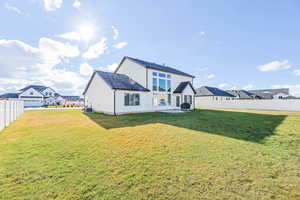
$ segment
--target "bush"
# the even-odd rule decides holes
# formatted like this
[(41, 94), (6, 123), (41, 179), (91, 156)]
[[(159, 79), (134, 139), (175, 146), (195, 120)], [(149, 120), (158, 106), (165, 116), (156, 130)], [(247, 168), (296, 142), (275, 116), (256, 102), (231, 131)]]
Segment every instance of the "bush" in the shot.
[(181, 109), (185, 110), (189, 110), (191, 106), (189, 103), (182, 103), (181, 105)]

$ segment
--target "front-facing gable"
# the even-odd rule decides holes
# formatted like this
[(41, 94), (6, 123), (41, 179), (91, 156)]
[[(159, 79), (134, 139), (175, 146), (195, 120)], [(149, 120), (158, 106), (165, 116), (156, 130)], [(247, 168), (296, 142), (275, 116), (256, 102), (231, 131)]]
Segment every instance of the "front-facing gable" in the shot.
[(158, 64), (151, 62), (146, 61), (134, 58), (129, 57), (125, 56), (127, 57), (124, 57), (119, 65), (115, 71), (115, 73), (117, 73), (121, 67), (123, 63), (125, 60), (129, 60), (139, 65), (149, 69), (157, 70), (163, 72), (180, 75), (183, 76), (192, 77), (190, 78), (195, 78), (194, 76), (184, 72), (168, 66)]
[(22, 91), (19, 95), (20, 98), (43, 98), (43, 94), (35, 89), (33, 88), (27, 88), (27, 89)]
[(185, 82), (181, 82), (178, 86), (174, 91), (173, 93), (182, 93), (186, 90), (191, 90), (192, 93), (196, 94), (196, 92), (191, 83), (192, 82), (187, 81)]

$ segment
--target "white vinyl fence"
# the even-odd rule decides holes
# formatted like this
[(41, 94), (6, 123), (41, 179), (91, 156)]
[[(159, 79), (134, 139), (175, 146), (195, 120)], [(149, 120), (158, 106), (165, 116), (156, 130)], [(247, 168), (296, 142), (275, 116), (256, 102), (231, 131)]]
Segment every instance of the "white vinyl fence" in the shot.
[(224, 108), (241, 109), (245, 109), (266, 110), (277, 110), (296, 111), (300, 111), (300, 99), (290, 100), (275, 99), (267, 100), (211, 100), (199, 98), (195, 97), (195, 102), (196, 108)]
[(23, 101), (7, 100), (0, 100), (0, 131), (2, 130), (15, 120), (23, 113), (24, 109), (24, 103)]

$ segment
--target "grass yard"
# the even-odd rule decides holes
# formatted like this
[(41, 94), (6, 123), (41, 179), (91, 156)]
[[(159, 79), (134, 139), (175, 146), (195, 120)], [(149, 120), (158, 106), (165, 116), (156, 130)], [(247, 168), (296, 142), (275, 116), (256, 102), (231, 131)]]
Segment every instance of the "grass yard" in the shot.
[(27, 111), (9, 127), (0, 133), (0, 199), (28, 199), (32, 200), (51, 199), (67, 200), (72, 199), (154, 199), (289, 199), (300, 200), (300, 112), (250, 111), (216, 110), (199, 110), (182, 114), (154, 113), (125, 115), (116, 117), (93, 113), (85, 114), (78, 110), (40, 110), (38, 111)]

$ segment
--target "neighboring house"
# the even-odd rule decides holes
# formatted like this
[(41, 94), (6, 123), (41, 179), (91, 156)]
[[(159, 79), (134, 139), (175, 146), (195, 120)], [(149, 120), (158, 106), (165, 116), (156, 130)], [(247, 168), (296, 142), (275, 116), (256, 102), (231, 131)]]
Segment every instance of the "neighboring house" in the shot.
[(207, 100), (219, 101), (226, 100), (233, 100), (235, 96), (225, 91), (214, 87), (203, 86), (197, 89), (196, 88), (196, 93), (195, 97), (196, 101)]
[(256, 95), (262, 99), (284, 99), (290, 96), (289, 89), (290, 88), (283, 88), (279, 89), (272, 89), (256, 90), (249, 90), (248, 92), (252, 93)]
[(30, 85), (24, 88), (23, 88), (16, 92), (12, 93), (8, 93), (1, 95), (0, 94), (0, 98), (13, 99), (23, 100), (24, 102), (24, 107), (40, 107), (46, 105), (60, 105), (64, 104), (64, 99), (62, 99), (60, 95), (53, 90), (52, 88), (44, 86), (36, 85)]
[(79, 96), (63, 96), (61, 97), (65, 100), (65, 104), (68, 105), (72, 105), (83, 106), (84, 104), (84, 99)]
[(111, 114), (118, 114), (140, 112), (148, 112), (179, 108), (182, 103), (187, 102), (191, 104), (191, 108), (194, 108), (194, 99), (195, 91), (193, 87), (193, 82), (194, 76), (170, 67), (140, 60), (138, 59), (128, 57), (124, 57), (114, 73), (99, 71), (94, 72), (84, 92), (85, 106), (90, 107), (95, 111)]
[(246, 100), (253, 99), (261, 99), (260, 97), (253, 93), (243, 90), (228, 90), (225, 92), (227, 92), (232, 95), (237, 99), (248, 99)]

